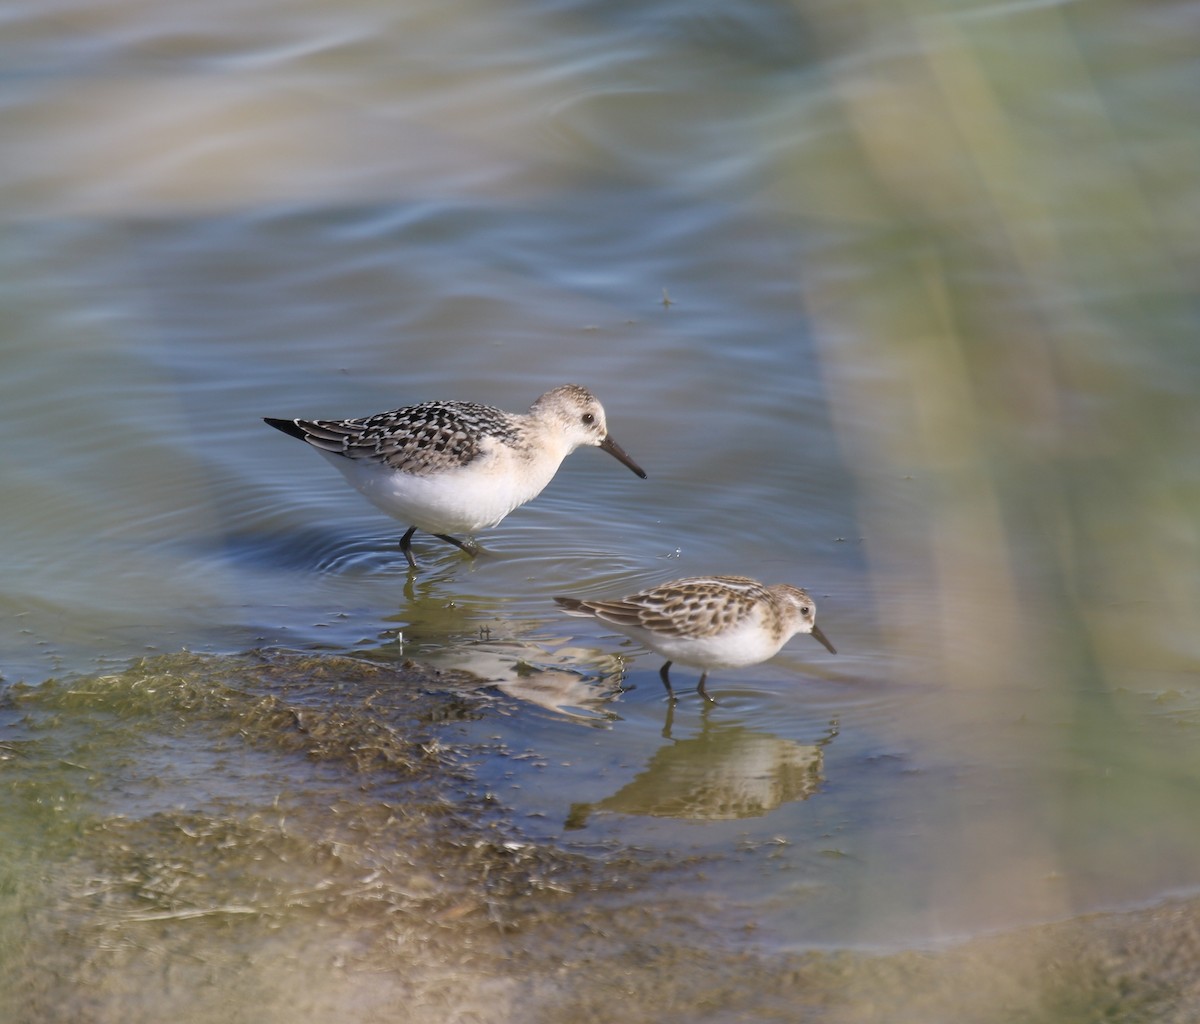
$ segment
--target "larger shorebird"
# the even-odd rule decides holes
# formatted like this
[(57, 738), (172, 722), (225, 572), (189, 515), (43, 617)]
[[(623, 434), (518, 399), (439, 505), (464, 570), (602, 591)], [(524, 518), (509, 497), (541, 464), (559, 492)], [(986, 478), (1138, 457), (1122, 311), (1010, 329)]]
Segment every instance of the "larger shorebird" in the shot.
[(536, 497), (551, 481), (565, 457), (581, 445), (599, 446), (644, 479), (647, 474), (608, 434), (604, 409), (588, 389), (569, 383), (542, 394), (524, 415), (470, 402), (432, 401), (356, 419), (284, 419), (264, 417), (267, 424), (313, 446), (343, 474), (347, 481), (382, 511), (410, 525), (399, 545), (412, 568), (417, 567), (410, 548), (413, 535), (419, 528), (475, 556), (476, 546), (451, 534), (474, 535), (477, 531), (497, 525), (516, 508)]

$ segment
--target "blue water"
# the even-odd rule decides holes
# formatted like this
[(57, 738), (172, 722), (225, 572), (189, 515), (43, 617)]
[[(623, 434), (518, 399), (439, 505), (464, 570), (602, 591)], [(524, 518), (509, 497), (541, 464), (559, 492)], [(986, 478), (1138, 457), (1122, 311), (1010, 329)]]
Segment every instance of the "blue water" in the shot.
[[(697, 896), (757, 922), (759, 940), (774, 949), (926, 941), (1144, 901), (1195, 886), (1200, 832), (1182, 824), (1195, 762), (1198, 485), (1195, 318), (1188, 282), (1195, 255), (1194, 61), (1177, 42), (1188, 8), (1012, 4), (949, 11), (772, 4), (293, 5), (18, 4), (6, 14), (0, 191), (0, 412), (4, 509), (0, 635), (4, 683), (115, 669), (146, 653), (286, 647), (470, 669), (495, 699), (461, 734), (509, 751), (475, 768), (531, 836), (714, 854)], [(585, 383), (604, 402), (612, 435), (650, 474), (645, 482), (591, 449), (575, 453), (543, 495), (486, 534), (478, 561), (418, 535), (415, 578), (395, 545), (403, 528), (366, 504), (315, 454), (263, 425), (261, 416), (359, 416), (431, 398), (461, 398), (518, 410), (561, 382)], [(714, 709), (685, 694), (668, 729), (656, 658), (554, 608), (554, 593), (620, 594), (669, 577), (720, 571), (807, 586), (838, 657), (800, 636), (771, 664), (713, 677)], [(724, 794), (670, 813), (625, 787), (646, 774)], [(568, 695), (530, 697), (526, 667)], [(729, 809), (750, 789), (764, 802), (751, 817)]]

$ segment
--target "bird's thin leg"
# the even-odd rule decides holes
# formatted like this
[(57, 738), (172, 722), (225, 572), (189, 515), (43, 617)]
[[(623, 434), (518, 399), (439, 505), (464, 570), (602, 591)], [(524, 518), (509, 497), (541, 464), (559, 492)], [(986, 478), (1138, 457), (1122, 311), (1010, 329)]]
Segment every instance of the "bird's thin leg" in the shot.
[(478, 548), (469, 541), (462, 541), (450, 535), (436, 534), (434, 536), (457, 547), (473, 558), (477, 556), (478, 552)]
[(400, 543), (400, 549), (405, 556), (411, 568), (416, 570), (417, 566), (410, 549), (412, 537), (416, 531), (416, 526), (411, 526), (402, 537)]
[(666, 689), (670, 699), (675, 702), (676, 698), (669, 677), (669, 669), (672, 663), (671, 661), (667, 661), (660, 670), (660, 677)]
[(707, 671), (702, 673), (697, 688), (699, 694), (709, 703), (716, 703), (715, 699), (708, 694), (706, 687)]

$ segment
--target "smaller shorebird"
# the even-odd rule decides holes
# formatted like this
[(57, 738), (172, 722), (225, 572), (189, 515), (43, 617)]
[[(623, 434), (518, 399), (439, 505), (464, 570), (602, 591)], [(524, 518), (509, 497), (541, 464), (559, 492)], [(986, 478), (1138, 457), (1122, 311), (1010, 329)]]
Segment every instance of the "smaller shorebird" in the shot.
[(409, 546), (416, 529), (424, 530), (474, 556), (478, 548), (449, 534), (468, 534), (499, 524), (508, 513), (537, 496), (548, 485), (566, 456), (583, 444), (602, 448), (644, 479), (647, 473), (608, 435), (604, 408), (587, 389), (569, 383), (541, 395), (526, 414), (509, 413), (489, 406), (462, 401), (432, 401), (356, 419), (263, 419), (270, 425), (315, 447), (371, 502), (386, 513), (410, 525), (399, 545), (411, 567), (417, 567)]
[(697, 692), (711, 702), (705, 687), (709, 669), (752, 666), (773, 657), (790, 638), (798, 633), (810, 633), (834, 655), (836, 650), (815, 623), (815, 603), (803, 589), (787, 584), (765, 585), (750, 578), (738, 576), (691, 577), (658, 585), (617, 600), (584, 600), (568, 597), (553, 598), (569, 614), (597, 619), (668, 659), (659, 672), (671, 700), (675, 699), (668, 672), (674, 661), (702, 669)]

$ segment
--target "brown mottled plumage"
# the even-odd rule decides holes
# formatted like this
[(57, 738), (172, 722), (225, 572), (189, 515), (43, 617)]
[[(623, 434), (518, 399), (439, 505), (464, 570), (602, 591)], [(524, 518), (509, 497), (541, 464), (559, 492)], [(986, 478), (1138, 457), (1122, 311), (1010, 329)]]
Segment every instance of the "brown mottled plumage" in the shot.
[(690, 577), (658, 585), (616, 600), (586, 600), (556, 596), (555, 601), (569, 614), (596, 618), (668, 659), (659, 674), (670, 696), (674, 698), (668, 670), (674, 661), (703, 669), (697, 690), (708, 700), (705, 683), (711, 668), (740, 667), (756, 664), (775, 655), (787, 640), (797, 633), (812, 633), (832, 654), (837, 652), (815, 623), (815, 604), (805, 591), (789, 584), (765, 585), (750, 578), (738, 576)]

